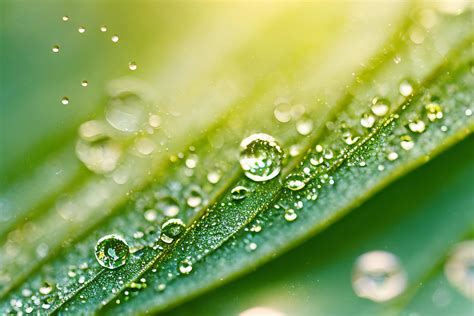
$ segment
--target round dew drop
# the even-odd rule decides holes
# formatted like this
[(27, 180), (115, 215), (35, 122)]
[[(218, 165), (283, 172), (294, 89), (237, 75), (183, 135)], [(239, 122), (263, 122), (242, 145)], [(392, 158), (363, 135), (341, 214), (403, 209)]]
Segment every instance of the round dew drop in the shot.
[(404, 150), (408, 151), (412, 149), (414, 149), (413, 148), (415, 144), (411, 137), (408, 135), (403, 135), (405, 136), (401, 136), (400, 141), (400, 145)]
[(135, 71), (137, 68), (137, 64), (133, 61), (128, 64), (128, 68), (132, 71)]
[(291, 222), (295, 220), (296, 220), (297, 216), (296, 212), (292, 209), (287, 209), (285, 212), (284, 217), (286, 221)]
[(357, 296), (369, 299), (376, 302), (384, 302), (392, 299), (398, 296), (405, 290), (407, 282), (405, 273), (397, 257), (389, 252), (381, 251), (371, 251), (360, 256), (356, 261), (353, 269), (352, 280), (352, 287)]
[(272, 136), (261, 133), (257, 133), (245, 138), (240, 145), (241, 152), (240, 153), (240, 164), (245, 173), (246, 176), (250, 179), (257, 182), (266, 181), (275, 178), (280, 173), (283, 156), (283, 151), (277, 141)]
[(100, 27), (100, 31), (103, 32), (107, 32), (107, 27), (104, 25)]
[(192, 263), (189, 259), (185, 259), (180, 262), (178, 269), (181, 274), (188, 274), (192, 271), (193, 267), (192, 268)]
[(381, 117), (387, 114), (390, 108), (390, 103), (387, 99), (375, 97), (372, 101), (371, 110), (374, 115)]
[(185, 225), (180, 219), (170, 219), (164, 223), (161, 228), (161, 240), (166, 243), (170, 243), (184, 232), (186, 226)]
[(405, 80), (401, 82), (399, 86), (399, 92), (401, 95), (406, 97), (412, 94), (413, 92), (413, 88), (410, 82), (406, 80)]
[(59, 45), (53, 45), (52, 48), (52, 52), (55, 53), (59, 53), (60, 49)]
[(103, 237), (98, 240), (95, 249), (95, 254), (96, 258), (100, 265), (108, 269), (115, 269), (125, 264), (129, 253), (129, 247), (125, 240), (121, 237), (115, 234), (111, 234)]
[(78, 28), (78, 32), (82, 34), (85, 33), (86, 29), (82, 26)]
[(177, 200), (174, 198), (170, 196), (167, 196), (160, 198), (157, 202), (155, 206), (158, 210), (162, 212), (162, 214), (168, 217), (172, 217), (176, 216), (179, 212), (180, 210), (180, 206)]
[(61, 99), (61, 103), (64, 105), (68, 105), (69, 103), (69, 98), (65, 96)]
[(83, 80), (81, 83), (82, 88), (83, 87), (87, 87), (88, 85), (88, 81), (87, 80)]
[(111, 38), (112, 42), (117, 43), (119, 40), (119, 36), (117, 35), (113, 35)]

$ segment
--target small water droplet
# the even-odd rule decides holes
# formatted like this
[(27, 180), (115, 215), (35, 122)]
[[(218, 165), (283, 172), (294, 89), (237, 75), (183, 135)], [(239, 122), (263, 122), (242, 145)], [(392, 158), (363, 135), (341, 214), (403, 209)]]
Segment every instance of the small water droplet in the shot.
[(241, 200), (247, 197), (249, 191), (246, 187), (242, 186), (235, 186), (231, 191), (232, 198), (235, 200)]
[(427, 104), (426, 104), (425, 108), (427, 117), (431, 122), (442, 119), (443, 117), (442, 107), (437, 103), (431, 102)]
[(161, 228), (161, 240), (162, 240), (166, 243), (170, 243), (172, 242), (183, 233), (186, 227), (182, 220), (175, 218), (167, 220), (165, 223), (164, 222)]
[(286, 182), (286, 187), (291, 190), (295, 191), (300, 190), (305, 187), (305, 185), (304, 178), (301, 176), (297, 174), (295, 174), (287, 177)]
[(472, 116), (473, 111), (470, 109), (466, 109), (465, 112), (465, 116)]
[(128, 68), (133, 71), (137, 69), (137, 64), (133, 61), (132, 61), (128, 64)]
[(107, 26), (104, 25), (100, 27), (100, 31), (104, 33), (105, 32), (107, 32)]
[(42, 286), (39, 289), (39, 293), (43, 295), (47, 295), (51, 293), (53, 290), (53, 285), (48, 282), (44, 282)]
[(69, 16), (65, 15), (62, 17), (62, 21), (66, 22), (69, 21)]
[(151, 127), (156, 128), (160, 127), (161, 123), (161, 119), (160, 116), (156, 115), (157, 114), (153, 114), (149, 116), (149, 118), (148, 122)]
[(185, 259), (180, 262), (178, 269), (181, 274), (189, 274), (192, 270), (193, 268), (192, 263), (189, 259)]
[(82, 34), (85, 33), (86, 30), (85, 27), (81, 26), (78, 28), (78, 32)]
[(61, 103), (64, 105), (68, 105), (69, 103), (69, 98), (65, 96), (61, 99)]
[(348, 145), (351, 145), (357, 142), (360, 138), (361, 137), (355, 136), (354, 137), (350, 131), (347, 131), (342, 134), (343, 141)]
[(390, 103), (387, 99), (376, 97), (372, 99), (372, 101), (371, 110), (374, 115), (381, 117), (387, 114), (390, 108)]
[(156, 221), (157, 217), (157, 213), (154, 209), (150, 209), (146, 211), (145, 210), (144, 217), (147, 221), (152, 222)]
[(334, 158), (334, 152), (330, 149), (324, 149), (323, 152), (324, 159), (330, 160)]
[(417, 119), (410, 122), (409, 122), (408, 126), (411, 131), (417, 133), (422, 133), (425, 131), (426, 127), (426, 125), (424, 121), (420, 120)]
[(190, 207), (194, 208), (200, 206), (203, 200), (202, 195), (199, 189), (198, 188), (194, 188), (190, 190), (187, 197), (187, 205)]
[(252, 242), (248, 244), (246, 248), (247, 248), (248, 251), (252, 251), (256, 250), (258, 246), (255, 242)]
[(460, 291), (464, 295), (474, 301), (474, 286), (473, 288), (474, 280), (474, 239), (457, 244), (448, 259), (445, 265), (444, 270), (446, 277), (452, 286)]
[(211, 184), (215, 184), (219, 182), (221, 178), (221, 174), (219, 172), (215, 171), (212, 171), (207, 174), (207, 179)]
[(170, 196), (166, 196), (159, 199), (158, 200), (155, 206), (157, 209), (161, 211), (164, 215), (168, 217), (172, 217), (176, 216), (179, 212), (180, 211), (180, 207), (178, 201), (174, 198)]
[(119, 40), (119, 36), (117, 35), (113, 35), (111, 38), (112, 42), (117, 43)]
[(52, 48), (52, 52), (55, 53), (59, 53), (60, 49), (59, 45), (53, 45)]
[(360, 122), (361, 126), (365, 127), (366, 128), (372, 128), (375, 122), (375, 118), (373, 115), (366, 113), (362, 115)]
[(400, 295), (406, 289), (406, 275), (397, 257), (389, 252), (381, 251), (371, 251), (360, 256), (355, 263), (352, 276), (352, 285), (357, 296), (369, 299), (376, 302), (384, 302), (392, 299)]
[(254, 134), (244, 139), (240, 145), (241, 152), (240, 153), (240, 164), (247, 177), (254, 181), (266, 181), (274, 178), (280, 173), (283, 156), (283, 152), (279, 144), (272, 136), (261, 133)]
[(285, 212), (284, 217), (286, 221), (291, 222), (295, 220), (296, 220), (297, 216), (296, 212), (292, 209), (286, 209)]
[(402, 135), (400, 139), (400, 145), (404, 150), (408, 151), (412, 149), (414, 149), (413, 148), (415, 144), (411, 137), (408, 135)]
[(412, 94), (413, 92), (413, 87), (411, 83), (407, 80), (404, 80), (400, 83), (399, 88), (399, 92), (401, 95), (406, 97)]
[(95, 249), (95, 254), (96, 258), (100, 265), (106, 268), (111, 269), (115, 269), (125, 264), (127, 258), (129, 253), (129, 247), (125, 240), (121, 237), (117, 235), (111, 234), (103, 237), (98, 240)]
[(87, 80), (83, 80), (81, 83), (81, 86), (84, 87), (88, 87), (88, 83), (89, 84)]
[(387, 157), (389, 161), (393, 161), (397, 159), (398, 159), (398, 153), (397, 153), (393, 151), (391, 152), (389, 152), (387, 156)]

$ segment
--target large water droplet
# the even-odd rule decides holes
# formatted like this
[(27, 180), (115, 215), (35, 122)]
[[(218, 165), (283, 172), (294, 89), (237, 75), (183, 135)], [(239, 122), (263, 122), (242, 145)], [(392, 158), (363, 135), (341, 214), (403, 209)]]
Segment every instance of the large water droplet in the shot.
[(95, 249), (95, 254), (96, 258), (100, 265), (106, 268), (111, 269), (115, 269), (125, 264), (127, 258), (129, 253), (129, 247), (125, 240), (121, 237), (117, 235), (111, 234), (103, 237), (98, 240)]
[(122, 154), (122, 149), (119, 143), (110, 139), (105, 139), (93, 142), (89, 142), (79, 139), (76, 145), (76, 154), (79, 160), (81, 160), (88, 169), (97, 173), (107, 173), (114, 170), (117, 166)]
[(401, 294), (404, 290), (406, 286), (406, 275), (397, 257), (389, 252), (381, 251), (373, 251), (364, 254), (358, 258), (354, 266), (352, 278), (352, 285), (355, 292), (358, 296), (369, 299), (376, 302), (384, 302), (394, 298)]
[(254, 181), (266, 181), (274, 178), (280, 173), (283, 156), (283, 152), (279, 144), (272, 136), (261, 133), (254, 134), (244, 139), (240, 145), (241, 150), (240, 157), (240, 164), (247, 177)]
[(184, 232), (186, 225), (179, 219), (174, 218), (176, 219), (170, 219), (168, 220), (162, 225), (161, 230), (161, 240), (162, 240), (166, 243), (170, 243), (172, 242)]
[(305, 187), (305, 184), (304, 179), (301, 175), (295, 174), (287, 177), (286, 182), (286, 187), (291, 190), (295, 191), (300, 190)]
[(445, 265), (444, 270), (446, 277), (453, 287), (459, 290), (464, 295), (474, 301), (474, 240), (470, 240), (459, 243), (454, 249)]

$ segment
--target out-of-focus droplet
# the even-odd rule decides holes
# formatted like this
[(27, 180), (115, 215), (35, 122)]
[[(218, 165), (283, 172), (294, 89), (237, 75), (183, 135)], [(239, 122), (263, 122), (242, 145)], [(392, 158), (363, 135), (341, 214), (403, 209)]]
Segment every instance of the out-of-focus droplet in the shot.
[(133, 61), (132, 61), (128, 64), (128, 68), (133, 71), (137, 69), (137, 64)]
[(111, 99), (108, 104), (105, 113), (106, 120), (110, 125), (118, 130), (125, 132), (135, 132), (143, 128), (148, 118), (147, 109), (147, 105), (143, 99), (138, 95), (132, 92), (125, 92)]
[(61, 103), (64, 105), (68, 105), (69, 103), (69, 98), (65, 96), (61, 99)]
[(150, 138), (146, 137), (140, 137), (135, 140), (135, 147), (139, 154), (144, 155), (150, 155), (155, 150), (156, 146), (155, 144)]
[(277, 120), (282, 123), (286, 123), (290, 121), (292, 117), (291, 112), (291, 106), (287, 103), (281, 103), (277, 105), (274, 110), (274, 115)]
[(153, 114), (149, 116), (149, 120), (148, 121), (150, 126), (154, 128), (156, 128), (160, 127), (161, 123), (161, 120), (160, 116), (156, 115), (157, 114)]
[(59, 53), (60, 49), (59, 45), (53, 45), (52, 48), (52, 52), (55, 53)]
[(295, 220), (296, 220), (297, 216), (296, 212), (292, 209), (286, 209), (285, 212), (284, 217), (286, 221), (291, 222)]
[(373, 114), (380, 117), (385, 116), (388, 112), (390, 108), (390, 102), (386, 99), (376, 97), (372, 99), (371, 110)]
[(399, 259), (394, 255), (388, 252), (382, 251), (371, 251), (360, 256), (356, 261), (353, 269), (352, 280), (352, 285), (355, 292), (358, 296), (369, 299), (376, 302), (384, 302), (392, 299), (398, 296), (405, 290), (407, 282), (404, 270), (400, 263)]
[(173, 217), (177, 215), (178, 214), (180, 210), (180, 206), (177, 200), (174, 198), (170, 196), (164, 196), (166, 197), (159, 198), (156, 203), (155, 207), (162, 212), (162, 214), (168, 217)]
[(362, 115), (360, 122), (361, 126), (362, 126), (366, 128), (371, 128), (374, 126), (375, 122), (375, 118), (373, 115), (366, 113)]
[(428, 119), (432, 122), (439, 120), (443, 118), (443, 114), (442, 107), (437, 103), (433, 102), (429, 102), (429, 103), (425, 105), (426, 114)]
[(109, 138), (93, 142), (89, 142), (81, 139), (80, 138), (76, 144), (76, 155), (84, 164), (89, 170), (99, 174), (106, 173), (113, 171), (117, 166), (122, 154), (122, 148), (119, 143)]
[(408, 126), (410, 130), (411, 131), (415, 133), (422, 133), (425, 131), (426, 127), (426, 125), (424, 121), (418, 119), (410, 122), (409, 122)]
[(239, 313), (239, 316), (284, 316), (285, 314), (273, 308), (261, 306), (257, 306), (246, 310)]
[(85, 33), (86, 30), (85, 27), (81, 26), (78, 28), (78, 32), (82, 34)]
[(446, 277), (452, 286), (458, 290), (469, 299), (474, 300), (474, 239), (457, 244), (448, 259), (445, 265), (444, 270)]
[(104, 25), (100, 27), (100, 31), (104, 33), (105, 32), (107, 32), (107, 27)]
[(81, 80), (81, 86), (84, 87), (88, 87), (88, 83), (89, 84), (87, 80), (83, 80), (82, 82)]
[(252, 180), (260, 182), (272, 179), (280, 173), (283, 156), (283, 151), (277, 141), (272, 136), (261, 133), (254, 134), (244, 139), (240, 145), (241, 152), (240, 153), (240, 164), (245, 173), (246, 176)]
[(179, 265), (178, 270), (181, 274), (187, 274), (191, 273), (191, 272), (193, 268), (192, 263), (189, 259), (185, 259), (181, 261)]
[(112, 42), (117, 43), (119, 40), (119, 36), (117, 35), (113, 35), (111, 38)]
[(95, 254), (96, 258), (100, 265), (108, 269), (115, 269), (125, 264), (127, 258), (129, 254), (129, 247), (125, 240), (121, 237), (115, 234), (111, 234), (103, 237), (98, 240), (95, 249)]
[(401, 136), (400, 141), (400, 145), (404, 150), (408, 151), (412, 149), (413, 149), (414, 145), (415, 145), (413, 139), (408, 135), (403, 135), (405, 136)]
[(411, 83), (407, 80), (403, 80), (400, 84), (399, 87), (399, 92), (401, 95), (406, 97), (410, 96), (413, 92), (413, 87)]
[(299, 134), (304, 136), (308, 135), (312, 132), (313, 128), (313, 121), (308, 118), (301, 118), (296, 124), (296, 129)]
[(393, 151), (391, 152), (389, 152), (387, 156), (388, 160), (391, 161), (396, 161), (394, 160), (398, 159), (398, 153), (397, 153)]

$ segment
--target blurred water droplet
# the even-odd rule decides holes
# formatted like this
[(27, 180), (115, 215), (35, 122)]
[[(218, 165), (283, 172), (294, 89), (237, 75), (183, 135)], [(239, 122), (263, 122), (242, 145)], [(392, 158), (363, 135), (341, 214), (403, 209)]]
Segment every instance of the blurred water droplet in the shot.
[(147, 105), (143, 99), (138, 95), (132, 92), (124, 92), (115, 97), (110, 100), (105, 112), (106, 118), (110, 125), (119, 130), (125, 132), (134, 132), (140, 130), (146, 122), (148, 118), (146, 111), (147, 109)]
[(201, 205), (203, 199), (199, 188), (195, 187), (190, 190), (187, 196), (187, 200), (186, 201), (189, 207), (195, 208)]
[(384, 302), (392, 299), (400, 295), (406, 289), (406, 275), (397, 257), (389, 252), (381, 251), (373, 251), (361, 255), (356, 261), (353, 269), (352, 280), (352, 285), (355, 292), (358, 296), (369, 299), (376, 302)]
[(87, 87), (88, 85), (88, 81), (87, 80), (83, 80), (81, 83), (82, 88), (83, 87)]
[(119, 40), (119, 36), (117, 35), (113, 35), (111, 38), (112, 42), (117, 43)]
[(160, 127), (161, 123), (161, 119), (160, 116), (156, 115), (157, 114), (153, 114), (149, 116), (149, 118), (148, 122), (151, 127), (156, 128)]
[(55, 53), (59, 53), (60, 49), (59, 45), (53, 45), (52, 48), (52, 52)]
[(185, 259), (180, 262), (178, 269), (181, 274), (189, 274), (192, 270), (193, 268), (192, 263), (189, 259)]
[(284, 217), (286, 221), (291, 222), (295, 220), (296, 220), (297, 216), (296, 212), (292, 209), (286, 209), (285, 212)]
[(100, 31), (103, 32), (107, 32), (107, 27), (104, 25), (100, 27)]
[(427, 104), (426, 104), (425, 108), (427, 117), (431, 122), (442, 119), (443, 117), (442, 107), (437, 103), (431, 102)]
[(425, 131), (426, 127), (426, 125), (424, 121), (420, 120), (415, 120), (410, 122), (409, 122), (408, 126), (411, 131), (417, 133), (422, 133)]
[(125, 240), (121, 237), (117, 235), (111, 234), (103, 237), (98, 240), (95, 249), (95, 254), (96, 258), (100, 265), (108, 269), (115, 269), (125, 264), (127, 258), (129, 253), (129, 247)]
[(372, 128), (375, 122), (375, 117), (367, 113), (366, 113), (362, 115), (360, 122), (361, 126), (365, 127), (366, 128)]
[(413, 92), (413, 87), (411, 83), (407, 80), (404, 80), (400, 83), (399, 88), (399, 92), (401, 95), (406, 97), (412, 94)]
[(155, 144), (150, 138), (146, 137), (140, 137), (135, 140), (135, 147), (138, 152), (142, 155), (150, 155), (154, 151), (156, 147)]
[(465, 111), (465, 115), (469, 117), (470, 116), (472, 115), (473, 111), (470, 109), (466, 109)]
[(376, 97), (372, 99), (371, 110), (374, 115), (381, 117), (387, 114), (390, 108), (390, 102), (386, 99)]
[(304, 178), (301, 176), (297, 174), (295, 174), (287, 177), (286, 182), (286, 187), (291, 190), (295, 191), (300, 190), (305, 187), (305, 185)]
[(78, 28), (78, 32), (82, 34), (85, 33), (86, 30), (85, 27), (81, 26)]
[(65, 15), (62, 17), (62, 21), (66, 22), (69, 21), (69, 16)]
[(313, 121), (308, 118), (303, 118), (296, 123), (296, 129), (298, 133), (304, 136), (308, 135), (312, 132), (313, 128)]
[(162, 212), (162, 214), (168, 217), (172, 217), (176, 216), (179, 212), (180, 211), (180, 207), (178, 201), (174, 198), (170, 196), (166, 196), (159, 199), (158, 200), (155, 206), (158, 210)]
[(128, 64), (128, 68), (133, 71), (137, 69), (137, 64), (133, 61)]
[(247, 177), (254, 181), (266, 181), (274, 178), (280, 173), (283, 156), (283, 152), (280, 146), (272, 136), (261, 133), (254, 134), (244, 139), (240, 145), (241, 152), (240, 153), (240, 164)]
[(253, 307), (239, 313), (239, 316), (284, 316), (285, 314), (275, 309), (267, 307), (261, 306), (256, 306), (258, 307)]
[(396, 64), (399, 64), (401, 61), (401, 57), (399, 56), (395, 56), (394, 59), (393, 59)]
[(221, 174), (219, 172), (215, 171), (212, 171), (207, 174), (207, 179), (211, 184), (215, 184), (219, 182), (221, 177)]
[(402, 135), (400, 139), (400, 145), (404, 150), (408, 151), (412, 149), (414, 149), (413, 148), (415, 144), (411, 137), (408, 135)]
[(79, 139), (76, 144), (76, 155), (84, 164), (90, 170), (97, 173), (107, 173), (115, 169), (122, 155), (122, 148), (119, 143), (111, 139), (105, 139), (93, 142), (89, 142)]
[(170, 243), (172, 242), (184, 232), (186, 226), (185, 225), (182, 221), (183, 220), (178, 219), (174, 218), (176, 219), (170, 219), (168, 220), (164, 223), (163, 224), (161, 228), (161, 240), (162, 240), (166, 243)]
[(287, 103), (279, 103), (274, 110), (274, 115), (277, 120), (282, 123), (286, 123), (290, 121), (292, 117), (291, 112), (291, 106)]
[(458, 290), (469, 299), (474, 300), (474, 239), (457, 244), (448, 259), (445, 265), (444, 270), (446, 277), (452, 286)]
[(39, 293), (43, 295), (47, 295), (51, 293), (53, 290), (53, 285), (48, 282), (44, 282), (42, 286), (39, 289)]
[(389, 161), (393, 161), (397, 159), (398, 159), (398, 153), (391, 151), (393, 152), (389, 152), (387, 156), (387, 157)]

